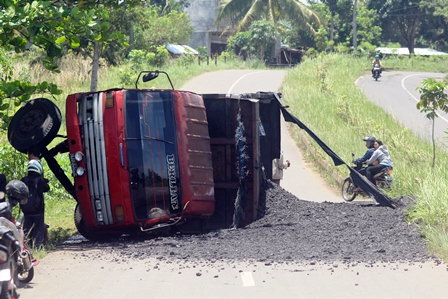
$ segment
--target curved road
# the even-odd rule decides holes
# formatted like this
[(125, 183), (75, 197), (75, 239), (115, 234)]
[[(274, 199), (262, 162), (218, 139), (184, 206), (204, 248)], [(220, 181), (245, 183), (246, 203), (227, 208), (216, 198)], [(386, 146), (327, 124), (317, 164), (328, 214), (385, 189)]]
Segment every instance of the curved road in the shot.
[[(21, 298), (58, 298), (65, 299), (92, 298), (109, 299), (158, 297), (169, 298), (219, 299), (237, 298), (334, 298), (338, 299), (363, 298), (399, 298), (408, 299), (435, 298), (448, 299), (446, 284), (448, 277), (447, 265), (421, 264), (403, 264), (359, 265), (348, 268), (316, 264), (317, 265), (271, 264), (257, 263), (249, 264), (229, 262), (225, 264), (209, 267), (206, 262), (175, 264), (168, 263), (146, 257), (138, 256), (125, 261), (112, 256), (104, 257), (102, 251), (92, 244), (92, 248), (86, 253), (75, 250), (57, 250), (47, 255), (36, 268), (34, 280), (24, 289), (20, 289)], [(280, 87), (284, 71), (249, 71), (229, 71), (208, 73), (200, 76), (183, 87), (200, 93), (213, 93), (275, 91)], [(289, 168), (282, 185), (285, 189), (292, 188), (289, 184), (296, 184), (301, 173), (311, 169), (302, 161), (292, 161), (297, 168)], [(326, 188), (316, 183), (320, 179), (318, 175), (306, 189), (313, 189), (313, 193), (300, 193), (303, 188), (296, 190), (299, 198), (320, 201), (331, 197), (326, 195), (312, 196)], [(294, 146), (288, 158), (294, 158)], [(286, 182), (286, 177), (293, 177), (291, 182)]]
[[(445, 74), (435, 73), (388, 72), (383, 71), (382, 76), (378, 81), (374, 81), (369, 74), (359, 78), (356, 83), (359, 88), (367, 95), (369, 99), (394, 117), (418, 136), (426, 140), (431, 140), (432, 132), (432, 121), (428, 120), (425, 113), (421, 113), (416, 107), (416, 105), (420, 99), (420, 94), (417, 88), (421, 87), (421, 83), (424, 79), (431, 78), (441, 80), (445, 78)], [(439, 117), (435, 119), (435, 139), (441, 144), (448, 147), (448, 140), (443, 137), (448, 135), (444, 132), (448, 130), (448, 116), (446, 112), (438, 111)]]

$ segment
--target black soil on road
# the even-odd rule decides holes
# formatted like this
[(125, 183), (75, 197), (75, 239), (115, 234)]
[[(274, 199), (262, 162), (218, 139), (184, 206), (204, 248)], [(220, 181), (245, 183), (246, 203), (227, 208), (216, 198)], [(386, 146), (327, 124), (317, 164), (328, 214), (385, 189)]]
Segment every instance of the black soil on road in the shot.
[(167, 261), (180, 260), (191, 262), (199, 260), (215, 262), (222, 261), (239, 261), (271, 263), (292, 262), (306, 264), (326, 263), (334, 265), (340, 263), (349, 264), (387, 262), (403, 262), (410, 263), (437, 260), (427, 252), (427, 247), (415, 225), (407, 223), (405, 219), (406, 206), (409, 206), (409, 200), (401, 197), (402, 206), (394, 209), (389, 207), (377, 206), (371, 201), (359, 201), (339, 203), (319, 203), (301, 200), (274, 184), (268, 183), (261, 199), (266, 201), (266, 208), (262, 210), (260, 219), (243, 228), (221, 230), (199, 235), (176, 234), (140, 239), (121, 238), (113, 242), (101, 243), (84, 241), (81, 245), (84, 249), (99, 248), (112, 254), (103, 256), (113, 256), (115, 260), (124, 261), (128, 259), (152, 257)]

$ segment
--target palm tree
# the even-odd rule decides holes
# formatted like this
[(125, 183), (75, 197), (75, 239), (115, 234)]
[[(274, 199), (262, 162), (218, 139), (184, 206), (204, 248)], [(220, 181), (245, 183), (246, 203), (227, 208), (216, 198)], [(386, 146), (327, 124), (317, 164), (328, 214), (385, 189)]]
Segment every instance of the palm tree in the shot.
[(237, 32), (246, 30), (254, 20), (266, 20), (277, 24), (279, 20), (288, 19), (288, 18), (295, 21), (304, 28), (315, 34), (317, 26), (320, 26), (320, 21), (317, 15), (303, 3), (299, 0), (220, 0), (218, 7), (218, 13), (216, 23), (218, 23), (224, 20), (229, 20), (236, 25), (235, 30)]

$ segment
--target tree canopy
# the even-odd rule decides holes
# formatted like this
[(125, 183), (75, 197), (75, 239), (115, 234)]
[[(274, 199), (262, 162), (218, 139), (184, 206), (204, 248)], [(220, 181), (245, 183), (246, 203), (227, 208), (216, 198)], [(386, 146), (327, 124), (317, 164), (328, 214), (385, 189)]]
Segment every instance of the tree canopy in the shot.
[(262, 20), (266, 20), (275, 24), (279, 22), (280, 20), (289, 18), (294, 20), (298, 24), (309, 31), (315, 33), (320, 25), (319, 17), (307, 6), (299, 0), (220, 0), (218, 8), (218, 14), (216, 20), (217, 23), (224, 21), (229, 21), (236, 26), (235, 32), (247, 30), (253, 21)]

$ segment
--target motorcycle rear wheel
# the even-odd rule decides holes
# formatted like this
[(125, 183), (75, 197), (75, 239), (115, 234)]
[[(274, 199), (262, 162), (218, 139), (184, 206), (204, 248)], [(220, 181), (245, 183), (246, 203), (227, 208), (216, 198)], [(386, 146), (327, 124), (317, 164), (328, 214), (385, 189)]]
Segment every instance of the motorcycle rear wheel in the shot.
[(25, 283), (26, 284), (32, 281), (32, 280), (34, 276), (34, 267), (31, 267), (28, 271), (22, 274), (20, 272), (18, 275), (18, 280), (19, 282), (18, 287), (23, 287)]
[(387, 191), (392, 189), (392, 185), (389, 181), (385, 180), (378, 180), (377, 183), (377, 185), (379, 188), (384, 190)]
[(356, 198), (357, 194), (357, 193), (354, 192), (355, 187), (356, 188), (352, 181), (350, 177), (344, 180), (342, 187), (342, 196), (344, 200), (349, 202), (354, 200)]

